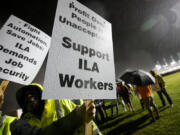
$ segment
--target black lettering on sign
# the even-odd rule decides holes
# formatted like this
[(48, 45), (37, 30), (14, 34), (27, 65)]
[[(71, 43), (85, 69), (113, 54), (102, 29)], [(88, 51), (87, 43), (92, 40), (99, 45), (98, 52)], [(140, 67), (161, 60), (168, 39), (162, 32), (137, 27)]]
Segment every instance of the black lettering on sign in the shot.
[(90, 14), (85, 11), (84, 11), (80, 9), (75, 6), (74, 2), (70, 2), (72, 3), (69, 3), (69, 8), (75, 10), (73, 11), (77, 12), (82, 15), (88, 18), (90, 17)]
[(28, 29), (32, 32), (37, 33), (39, 36), (40, 32), (40, 31), (35, 28), (34, 28), (30, 25), (26, 23), (25, 22), (24, 27)]
[(26, 42), (34, 46), (43, 50), (42, 47), (43, 46), (41, 46), (36, 42), (32, 40), (30, 40)]
[(73, 86), (77, 88), (89, 89), (100, 90), (113, 90), (113, 84), (111, 83), (106, 82), (96, 81), (92, 78), (87, 79), (89, 80), (84, 80), (80, 78), (75, 78), (75, 75), (71, 75), (65, 74), (60, 73), (59, 76), (60, 85), (61, 87), (65, 87), (72, 88)]
[(76, 51), (78, 52), (83, 56), (88, 56), (90, 58), (94, 57), (104, 60), (110, 61), (109, 56), (109, 54), (107, 53), (102, 52), (94, 49), (93, 48), (89, 48), (85, 45), (79, 44), (81, 43), (73, 42), (71, 38), (67, 37), (63, 37), (62, 40), (62, 41), (61, 45), (66, 48), (68, 49), (72, 48), (72, 51)]
[(23, 46), (23, 44), (18, 43), (14, 46), (17, 48), (21, 50), (29, 52), (29, 47)]
[(63, 41), (62, 45), (66, 48), (71, 48), (71, 39), (67, 37), (63, 37)]
[(71, 76), (71, 78), (69, 78), (69, 75), (67, 75), (63, 76), (63, 74), (59, 74), (60, 82), (61, 87), (65, 87), (67, 83), (68, 88), (69, 87), (73, 87), (72, 86), (74, 79), (75, 76)]
[(24, 81), (25, 81), (30, 78), (28, 77), (30, 76), (26, 75), (26, 73), (22, 72), (20, 72), (12, 70), (6, 68), (0, 67), (0, 72), (14, 77), (21, 79)]
[(99, 69), (97, 64), (95, 61), (92, 66), (88, 67), (88, 61), (86, 60), (79, 59), (79, 69), (82, 69), (88, 71), (93, 71), (91, 72), (97, 71), (95, 72), (99, 73)]
[(13, 66), (17, 66), (18, 68), (22, 68), (23, 66), (24, 65), (20, 62), (13, 61), (12, 59), (7, 60), (9, 61), (5, 60), (6, 65), (7, 64), (11, 64)]
[(12, 36), (18, 39), (22, 39), (20, 40), (25, 41), (25, 37), (22, 36), (17, 34), (18, 33), (15, 33), (11, 30), (7, 30), (6, 34), (7, 32), (7, 34)]
[(78, 88), (82, 88), (83, 86), (83, 81), (81, 79), (77, 79), (75, 82), (75, 86)]

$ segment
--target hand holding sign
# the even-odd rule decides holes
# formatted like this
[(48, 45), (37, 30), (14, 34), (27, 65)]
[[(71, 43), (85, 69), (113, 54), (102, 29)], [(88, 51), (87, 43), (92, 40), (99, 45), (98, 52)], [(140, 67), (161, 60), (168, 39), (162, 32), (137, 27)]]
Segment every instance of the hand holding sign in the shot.
[(83, 120), (85, 124), (85, 128), (84, 132), (86, 132), (83, 134), (88, 135), (92, 135), (92, 130), (93, 132), (92, 127), (92, 121), (94, 117), (95, 119), (95, 114), (96, 110), (95, 109), (95, 105), (93, 100), (86, 100), (84, 104), (79, 107), (76, 108), (76, 112), (77, 112), (79, 117), (83, 117)]
[(84, 104), (84, 105), (86, 109), (86, 117), (85, 122), (89, 123), (87, 122), (89, 122), (94, 118), (95, 118), (96, 109), (95, 108), (94, 100), (86, 100)]
[(93, 100), (88, 100), (85, 102), (86, 108), (85, 123), (85, 135), (92, 135), (92, 130), (93, 132), (92, 127), (92, 119), (95, 118), (95, 114), (96, 110), (95, 109), (95, 105)]

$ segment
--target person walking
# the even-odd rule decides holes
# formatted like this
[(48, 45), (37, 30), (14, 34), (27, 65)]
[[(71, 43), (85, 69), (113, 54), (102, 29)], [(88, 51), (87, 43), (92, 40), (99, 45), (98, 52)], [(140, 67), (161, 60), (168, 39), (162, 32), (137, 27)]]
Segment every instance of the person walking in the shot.
[(138, 93), (136, 89), (134, 89), (134, 92), (137, 97), (139, 100), (142, 110), (144, 110), (145, 109), (142, 98), (141, 97)]
[(127, 112), (127, 110), (123, 99), (122, 98), (120, 89), (121, 81), (122, 80), (119, 81), (118, 79), (116, 82), (116, 92), (118, 104), (118, 107), (120, 103), (121, 104), (124, 111)]
[[(150, 85), (140, 86), (136, 85), (136, 89), (138, 93), (142, 100), (142, 102), (147, 109), (148, 109), (149, 113), (151, 116), (153, 121), (154, 121), (157, 119), (155, 118), (159, 119), (160, 115), (159, 117), (159, 113), (158, 109), (153, 101), (151, 89)], [(155, 114), (156, 112), (156, 117), (155, 117), (153, 113), (153, 110), (154, 108)], [(152, 106), (153, 108), (152, 110)]]
[(128, 107), (129, 109), (129, 111), (134, 112), (134, 108), (132, 104), (130, 99), (131, 93), (131, 92), (128, 88), (123, 81), (117, 84), (117, 91), (119, 92), (117, 92), (119, 95), (120, 98), (121, 96), (123, 100)]
[(151, 85), (152, 89), (157, 92), (158, 95), (161, 101), (162, 105), (162, 106), (166, 106), (166, 103), (164, 98), (163, 95), (165, 96), (171, 107), (173, 107), (173, 103), (171, 98), (167, 92), (166, 89), (165, 81), (163, 80), (162, 76), (158, 75), (154, 70), (152, 70), (150, 71), (151, 75), (155, 77), (155, 84)]

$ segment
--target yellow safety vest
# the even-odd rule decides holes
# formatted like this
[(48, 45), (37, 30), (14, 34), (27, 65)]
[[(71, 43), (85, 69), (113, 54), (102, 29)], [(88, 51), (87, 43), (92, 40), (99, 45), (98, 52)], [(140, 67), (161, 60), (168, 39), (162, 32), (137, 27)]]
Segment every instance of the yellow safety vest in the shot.
[[(45, 103), (44, 110), (42, 114), (41, 119), (39, 119), (34, 115), (30, 113), (27, 113), (22, 116), (22, 119), (26, 120), (29, 124), (35, 126), (39, 127), (39, 128), (48, 126), (49, 125), (53, 122), (57, 120), (57, 119), (65, 116), (69, 114), (76, 106), (71, 100), (64, 99), (66, 100), (46, 100)], [(93, 135), (101, 135), (101, 134), (95, 123), (93, 121)], [(74, 134), (74, 135), (78, 135), (83, 134), (83, 128), (79, 128)]]
[(10, 129), (10, 125), (16, 118), (17, 117), (13, 117), (5, 115), (4, 116), (0, 116), (0, 135), (11, 135)]

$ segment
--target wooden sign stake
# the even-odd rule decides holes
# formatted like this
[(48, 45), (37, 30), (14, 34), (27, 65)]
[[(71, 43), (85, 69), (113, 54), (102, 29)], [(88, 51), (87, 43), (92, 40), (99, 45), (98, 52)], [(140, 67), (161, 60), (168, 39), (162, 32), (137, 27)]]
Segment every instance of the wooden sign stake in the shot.
[(4, 93), (8, 85), (9, 81), (8, 80), (4, 80), (2, 81), (0, 86), (3, 93)]
[[(90, 122), (87, 122), (88, 117), (86, 114), (85, 119), (86, 119), (85, 126), (85, 135), (93, 135), (92, 123), (92, 119)], [(87, 111), (89, 109), (89, 105), (91, 102), (91, 100), (87, 100), (85, 103), (86, 109)]]

